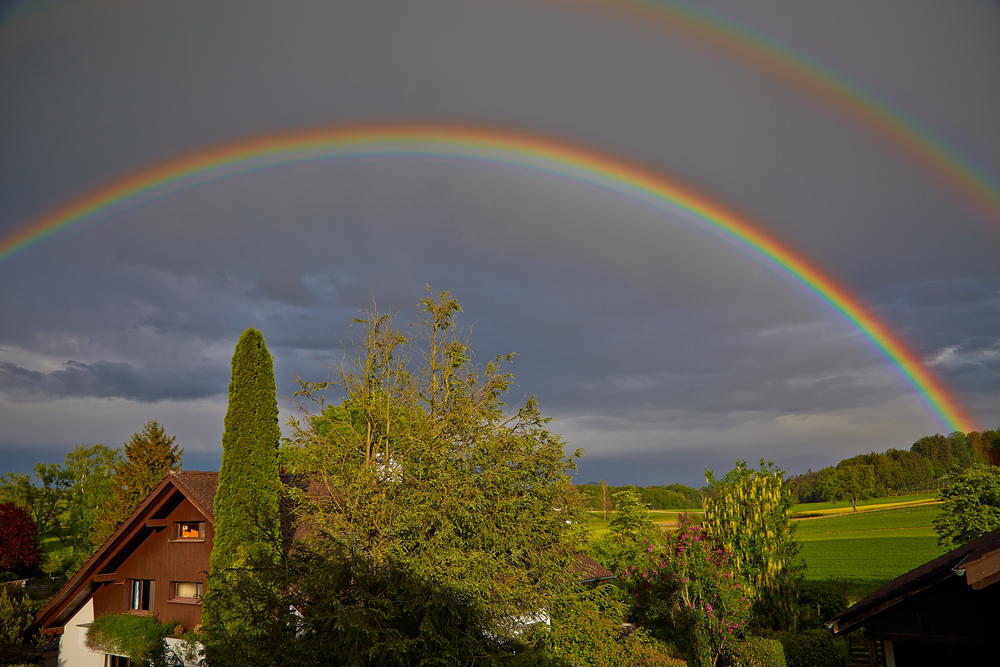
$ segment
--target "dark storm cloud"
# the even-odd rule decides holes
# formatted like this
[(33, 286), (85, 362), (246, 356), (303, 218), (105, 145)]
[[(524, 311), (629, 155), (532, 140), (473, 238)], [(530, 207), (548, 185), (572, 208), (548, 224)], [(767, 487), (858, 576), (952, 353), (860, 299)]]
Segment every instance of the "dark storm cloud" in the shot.
[[(487, 163), (367, 159), (281, 167), (214, 182), (80, 225), (0, 264), (0, 447), (52, 446), (80, 437), (118, 442), (166, 408), (206, 461), (217, 454), (229, 360), (240, 331), (251, 325), (263, 331), (274, 356), (279, 395), (294, 392), (294, 375), (323, 380), (341, 356), (351, 318), (374, 297), (382, 309), (400, 308), (399, 323), (413, 319), (426, 282), (436, 290), (455, 288), (479, 361), (516, 351), (514, 396), (536, 394), (570, 439), (591, 448), (590, 467), (638, 484), (696, 480), (704, 467), (726, 468), (737, 455), (782, 457), (804, 470), (864, 450), (904, 447), (940, 426), (910, 387), (851, 325), (749, 254), (679, 220), (561, 178)], [(319, 125), (392, 121), (460, 122), (544, 134), (638, 163), (690, 185), (770, 229), (868, 303), (957, 390), (987, 427), (1000, 421), (998, 236), (973, 207), (885, 138), (778, 76), (690, 36), (635, 21), (608, 5), (510, 1), (204, 3), (181, 1), (76, 5), (69, 20), (47, 19), (13, 40), (0, 28), (0, 228), (8, 231), (58, 204), (165, 158), (235, 139)], [(697, 6), (741, 22), (846, 72), (929, 125), (999, 178), (1000, 41), (995, 9), (919, 2), (806, 5), (789, 0), (749, 4), (712, 0)], [(655, 468), (657, 480), (635, 477)]]
[(219, 389), (225, 382), (226, 369), (136, 368), (127, 363), (103, 361), (89, 364), (71, 360), (65, 363), (61, 370), (42, 372), (21, 367), (7, 361), (0, 361), (0, 391), (17, 400), (61, 399), (72, 397), (119, 398), (147, 403), (165, 400), (188, 400), (205, 398), (220, 393)]

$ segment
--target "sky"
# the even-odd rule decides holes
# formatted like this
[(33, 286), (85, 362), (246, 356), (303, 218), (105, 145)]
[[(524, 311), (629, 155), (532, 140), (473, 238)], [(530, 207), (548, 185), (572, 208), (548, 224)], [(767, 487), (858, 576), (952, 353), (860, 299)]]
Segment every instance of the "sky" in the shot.
[[(1000, 7), (998, 2), (726, 0), (681, 3), (615, 0), (413, 0), (357, 1), (32, 0), (0, 4), (0, 248), (58, 208), (170, 160), (298, 131), (338, 132), (360, 127), (432, 126), (551, 142), (664, 179), (740, 216), (825, 274), (884, 323), (979, 429), (1000, 427)], [(389, 150), (277, 159), (190, 178), (92, 213), (0, 258), (0, 472), (27, 471), (38, 461), (59, 462), (76, 444), (118, 445), (156, 418), (185, 450), (184, 469), (218, 469), (232, 349), (244, 328), (260, 328), (273, 355), (282, 420), (295, 416), (295, 377), (320, 380), (341, 359), (351, 320), (372, 299), (408, 322), (425, 290), (454, 290), (479, 363), (514, 351), (512, 406), (533, 394), (570, 451), (583, 447), (578, 482), (703, 485), (705, 468), (723, 474), (738, 460), (771, 460), (791, 474), (818, 469), (856, 454), (910, 446), (919, 438), (956, 427), (860, 328), (766, 254), (656, 200), (514, 149), (481, 147), (457, 156), (432, 132), (417, 153)]]

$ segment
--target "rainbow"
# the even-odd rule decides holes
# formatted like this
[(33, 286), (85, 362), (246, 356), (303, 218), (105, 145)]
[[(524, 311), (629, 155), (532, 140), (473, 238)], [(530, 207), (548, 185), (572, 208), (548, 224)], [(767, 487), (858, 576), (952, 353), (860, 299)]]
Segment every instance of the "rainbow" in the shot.
[(900, 372), (949, 430), (975, 431), (975, 424), (956, 398), (910, 348), (858, 298), (812, 262), (757, 225), (700, 194), (649, 170), (610, 156), (546, 138), (518, 133), (473, 127), (410, 124), (344, 126), (262, 136), (185, 154), (111, 183), (62, 206), (0, 238), (0, 262), (70, 226), (103, 217), (177, 191), (251, 171), (295, 163), (364, 157), (414, 157), (473, 160), (548, 173), (609, 191), (678, 217), (744, 249), (808, 292), (856, 327)]
[[(919, 122), (875, 94), (834, 71), (744, 26), (708, 11), (664, 0), (553, 0), (575, 8), (588, 6), (598, 11), (626, 16), (644, 25), (662, 28), (735, 56), (742, 63), (750, 63), (804, 91), (866, 127), (875, 135), (908, 155), (955, 191), (975, 209), (1000, 227), (1000, 187), (986, 171)], [(11, 43), (13, 37), (24, 36), (57, 18), (67, 23), (77, 14), (99, 7), (107, 9), (126, 4), (123, 0), (106, 0), (105, 2), (73, 3), (61, 7), (21, 11), (2, 24), (5, 40), (0, 45)]]
[(908, 155), (949, 186), (994, 224), (1000, 225), (1000, 186), (983, 170), (927, 128), (873, 93), (830, 69), (747, 28), (707, 11), (661, 0), (562, 0), (572, 5), (588, 5), (596, 9), (632, 17), (644, 25), (658, 26), (734, 55), (742, 62), (749, 62), (805, 91), (867, 127), (874, 134)]

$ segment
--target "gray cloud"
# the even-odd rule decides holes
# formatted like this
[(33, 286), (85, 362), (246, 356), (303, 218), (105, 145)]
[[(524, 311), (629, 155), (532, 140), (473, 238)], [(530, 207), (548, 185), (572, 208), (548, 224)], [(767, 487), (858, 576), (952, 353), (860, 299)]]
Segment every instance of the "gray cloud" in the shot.
[[(489, 163), (373, 158), (293, 165), (211, 182), (80, 224), (0, 263), (0, 451), (25, 453), (81, 438), (119, 441), (167, 407), (207, 461), (216, 453), (232, 346), (248, 325), (262, 329), (275, 359), (279, 394), (291, 395), (294, 375), (326, 377), (318, 356), (336, 362), (352, 315), (372, 297), (409, 321), (425, 284), (457, 291), (480, 361), (513, 350), (517, 394), (536, 394), (570, 441), (592, 450), (589, 467), (639, 476), (655, 462), (661, 475), (698, 479), (699, 456), (721, 468), (734, 458), (785, 457), (787, 468), (821, 465), (858, 451), (904, 446), (942, 427), (910, 387), (852, 326), (764, 261), (709, 232), (620, 197), (554, 176)], [(306, 127), (401, 121), (458, 122), (541, 134), (629, 160), (681, 181), (759, 223), (864, 300), (941, 375), (986, 427), (1000, 424), (1000, 269), (995, 259), (998, 235), (980, 212), (886, 138), (778, 76), (682, 32), (634, 20), (614, 7), (554, 2), (469, 3), (465, 0), (255, 4), (223, 0), (212, 4), (175, 2), (74, 4), (18, 26), (16, 15), (0, 32), (0, 235), (78, 195), (168, 157), (241, 138)], [(995, 8), (902, 0), (887, 5), (706, 1), (694, 3), (803, 51), (884, 96), (957, 146), (999, 181), (1000, 25)]]
[(195, 370), (172, 368), (136, 368), (127, 363), (100, 361), (90, 364), (71, 360), (66, 362), (61, 370), (42, 372), (18, 366), (8, 361), (0, 361), (0, 391), (18, 400), (60, 399), (69, 397), (118, 398), (148, 403), (166, 400), (189, 400), (206, 398), (220, 393), (225, 373), (216, 368)]

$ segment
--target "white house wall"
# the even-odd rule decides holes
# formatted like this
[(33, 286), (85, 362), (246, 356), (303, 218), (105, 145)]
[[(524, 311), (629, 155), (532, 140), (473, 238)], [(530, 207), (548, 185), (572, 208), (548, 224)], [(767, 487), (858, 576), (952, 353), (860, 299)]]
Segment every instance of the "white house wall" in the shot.
[(105, 654), (90, 651), (85, 645), (87, 627), (79, 627), (83, 624), (89, 625), (94, 619), (93, 599), (91, 599), (84, 605), (66, 622), (63, 633), (60, 637), (58, 663), (59, 667), (105, 667)]

